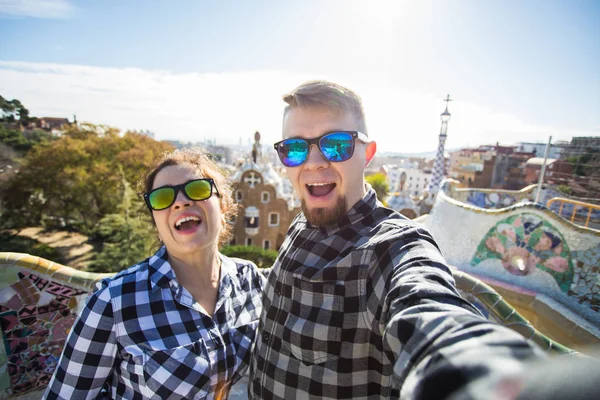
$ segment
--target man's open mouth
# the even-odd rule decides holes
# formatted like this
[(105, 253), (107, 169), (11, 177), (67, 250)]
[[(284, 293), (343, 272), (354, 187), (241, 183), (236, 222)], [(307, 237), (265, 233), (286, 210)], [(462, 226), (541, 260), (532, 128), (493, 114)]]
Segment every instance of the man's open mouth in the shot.
[(325, 196), (329, 194), (336, 186), (336, 184), (334, 183), (314, 183), (312, 184), (307, 184), (306, 187), (309, 192), (312, 196), (319, 197)]

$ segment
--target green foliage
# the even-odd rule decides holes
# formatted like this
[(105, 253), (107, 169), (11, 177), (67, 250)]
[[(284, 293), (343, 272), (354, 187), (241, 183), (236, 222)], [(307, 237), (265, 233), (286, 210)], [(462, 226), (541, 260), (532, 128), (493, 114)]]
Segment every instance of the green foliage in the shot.
[(127, 268), (143, 260), (149, 256), (153, 238), (152, 238), (154, 230), (148, 218), (130, 218), (121, 214), (110, 214), (103, 217), (98, 224), (94, 232), (94, 239), (102, 242), (102, 249), (90, 265), (89, 270), (95, 272), (117, 272)]
[(558, 185), (556, 189), (561, 192), (567, 195), (571, 195), (573, 194), (573, 190), (567, 185)]
[(574, 175), (585, 176), (592, 176), (597, 175), (600, 164), (600, 152), (589, 149), (588, 151), (581, 155), (568, 157), (567, 160), (572, 166)]
[(45, 244), (39, 242), (33, 239), (9, 234), (8, 232), (0, 232), (0, 242), (2, 246), (1, 250), (7, 252), (13, 252), (30, 254), (59, 263), (64, 263), (63, 258), (57, 250)]
[(384, 174), (380, 173), (376, 173), (365, 177), (366, 182), (370, 184), (375, 191), (379, 200), (382, 201), (388, 197), (390, 189), (389, 184), (387, 178)]
[(229, 257), (235, 257), (252, 261), (260, 268), (267, 268), (273, 266), (278, 254), (275, 250), (267, 250), (251, 246), (245, 246), (235, 245), (233, 246), (225, 246), (219, 250), (221, 253)]
[[(29, 225), (38, 225), (41, 221), (42, 215), (73, 222), (85, 234), (93, 233), (96, 225), (106, 215), (125, 212), (136, 213), (144, 207), (140, 197), (125, 193), (136, 185), (160, 154), (172, 149), (171, 145), (132, 132), (120, 137), (118, 129), (90, 124), (68, 126), (62, 136), (54, 141), (35, 146), (23, 158), (19, 173), (14, 175), (5, 185), (0, 196), (2, 217), (10, 220), (3, 223), (13, 227), (23, 227)], [(134, 197), (127, 201), (127, 207), (122, 206), (125, 196)]]
[(28, 138), (19, 130), (11, 129), (7, 129), (0, 123), (0, 142), (1, 142), (9, 146), (15, 150), (23, 152), (29, 151), (32, 147), (39, 143), (46, 143), (54, 139), (52, 135), (46, 132), (39, 130), (35, 130), (30, 134)]

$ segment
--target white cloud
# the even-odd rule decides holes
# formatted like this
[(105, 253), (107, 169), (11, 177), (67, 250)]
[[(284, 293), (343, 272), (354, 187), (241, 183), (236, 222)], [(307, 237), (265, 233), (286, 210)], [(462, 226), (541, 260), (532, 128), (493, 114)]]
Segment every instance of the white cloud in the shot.
[(75, 10), (74, 6), (67, 0), (0, 0), (0, 16), (20, 16), (40, 18), (60, 19), (70, 17)]
[[(275, 142), (280, 136), (283, 105), (281, 95), (307, 79), (327, 78), (349, 86), (363, 97), (370, 134), (376, 140), (380, 151), (410, 152), (433, 151), (437, 149), (440, 122), (439, 117), (444, 108), (443, 98), (445, 94), (435, 95), (411, 92), (385, 82), (341, 81), (333, 77), (319, 77), (273, 71), (207, 74), (188, 73), (180, 74), (164, 71), (133, 68), (104, 68), (83, 66), (0, 61), (0, 79), (3, 83), (2, 96), (6, 98), (18, 98), (36, 116), (72, 117), (76, 113), (78, 120), (110, 125), (123, 129), (147, 129), (154, 132), (158, 140), (175, 139), (195, 142), (204, 139), (213, 139), (222, 144), (237, 144), (241, 139), (245, 144), (256, 130), (260, 131), (265, 143)], [(510, 144), (520, 141), (547, 141), (548, 135), (553, 135), (553, 142), (560, 139), (570, 140), (571, 136), (598, 135), (598, 132), (575, 132), (531, 125), (510, 115), (496, 112), (480, 105), (455, 101), (450, 104), (451, 119), (448, 131), (447, 148), (474, 146), (493, 143)]]

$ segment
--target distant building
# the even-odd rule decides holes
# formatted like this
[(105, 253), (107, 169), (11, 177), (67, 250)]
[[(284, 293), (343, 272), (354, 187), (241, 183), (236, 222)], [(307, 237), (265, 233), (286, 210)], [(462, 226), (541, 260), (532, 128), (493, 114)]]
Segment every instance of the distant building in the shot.
[[(517, 144), (515, 151), (519, 152), (528, 153), (534, 153), (536, 157), (544, 157), (547, 143), (541, 143), (521, 142)], [(551, 143), (550, 149), (548, 154), (548, 158), (558, 159), (562, 158), (562, 153), (568, 153), (571, 146), (568, 142), (558, 142), (556, 143)]]
[[(408, 218), (413, 219), (419, 216), (419, 210), (416, 203), (411, 196), (411, 192), (407, 183), (409, 179), (407, 171), (401, 169), (397, 169), (400, 173), (399, 179), (397, 185), (391, 188), (391, 193), (386, 200), (387, 206), (399, 212)], [(420, 191), (421, 195), (427, 187), (427, 185), (423, 185)]]
[(205, 150), (205, 151), (211, 155), (213, 159), (219, 162), (226, 164), (233, 164), (232, 150), (227, 146), (209, 145), (207, 146), (202, 146)]
[(496, 151), (492, 148), (495, 146), (481, 146), (476, 149), (464, 149), (451, 153), (450, 158), (450, 176), (459, 181), (461, 187), (476, 188), (489, 188), (491, 187), (496, 155)]
[(240, 206), (240, 212), (234, 224), (233, 237), (230, 244), (254, 246), (266, 249), (278, 250), (281, 246), (292, 219), (301, 211), (299, 201), (294, 195), (291, 183), (274, 169), (273, 165), (263, 157), (260, 145), (260, 133), (255, 138), (255, 144), (253, 148), (252, 157), (248, 157), (230, 178), (234, 188), (234, 199)]
[[(71, 125), (71, 122), (66, 118), (43, 117), (37, 119), (35, 126), (37, 128), (51, 133), (57, 135), (61, 133), (63, 126), (67, 125)], [(76, 123), (76, 120), (73, 122)]]
[[(546, 168), (544, 176), (544, 182), (552, 184), (568, 184), (572, 179), (572, 167), (570, 163), (564, 160), (548, 159), (546, 161)], [(524, 181), (527, 185), (531, 184), (538, 183), (540, 176), (542, 166), (544, 162), (544, 157), (535, 157), (527, 160), (524, 171), (525, 173)]]
[(497, 154), (494, 169), (492, 175), (491, 188), (497, 189), (514, 190), (519, 190), (527, 186), (524, 179), (525, 169), (525, 165), (528, 160), (536, 155), (533, 153), (527, 153), (515, 152), (511, 154)]
[(569, 156), (580, 155), (591, 152), (600, 152), (600, 137), (573, 137), (570, 144), (570, 151)]
[(389, 165), (385, 165), (381, 167), (379, 172), (386, 174), (388, 182), (390, 188), (390, 192), (397, 192), (401, 182), (401, 176), (405, 173), (406, 180), (403, 187), (407, 194), (413, 196), (421, 196), (427, 188), (431, 178), (431, 169), (433, 165), (433, 159), (428, 164), (425, 160), (409, 159), (403, 159), (397, 164)]

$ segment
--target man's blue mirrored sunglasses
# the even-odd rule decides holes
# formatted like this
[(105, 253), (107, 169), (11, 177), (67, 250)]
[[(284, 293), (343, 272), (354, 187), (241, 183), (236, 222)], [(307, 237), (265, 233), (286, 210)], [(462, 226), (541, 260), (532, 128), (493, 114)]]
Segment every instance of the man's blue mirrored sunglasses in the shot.
[(274, 147), (282, 163), (287, 167), (297, 167), (304, 163), (308, 158), (311, 145), (316, 145), (324, 158), (331, 162), (342, 162), (351, 158), (354, 152), (356, 139), (368, 144), (368, 138), (366, 134), (358, 131), (337, 131), (327, 133), (319, 137), (310, 139), (296, 138), (285, 139), (274, 144)]

